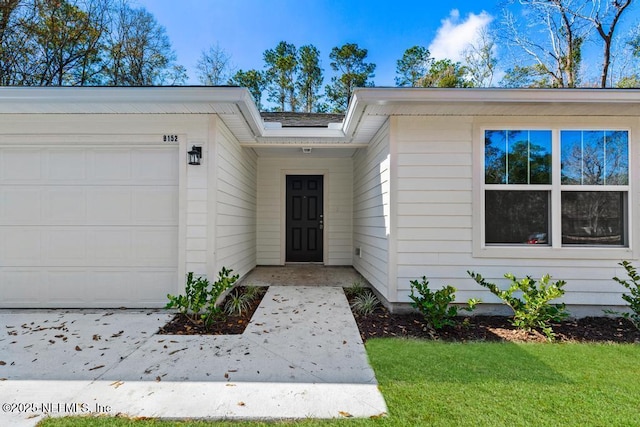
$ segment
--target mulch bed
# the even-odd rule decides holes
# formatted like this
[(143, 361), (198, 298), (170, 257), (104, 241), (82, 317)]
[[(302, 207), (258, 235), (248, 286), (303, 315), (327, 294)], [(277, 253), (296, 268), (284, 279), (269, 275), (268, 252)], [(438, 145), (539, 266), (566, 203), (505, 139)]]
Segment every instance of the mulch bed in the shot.
[[(241, 314), (225, 315), (223, 319), (213, 322), (211, 326), (207, 328), (202, 324), (195, 324), (182, 314), (176, 314), (173, 319), (159, 330), (157, 334), (176, 335), (227, 335), (242, 334), (249, 323), (254, 313), (262, 300), (267, 288), (260, 288), (260, 292), (258, 292), (255, 299), (251, 301), (248, 309)], [(243, 294), (246, 292), (246, 287), (240, 286), (231, 291)], [(227, 300), (222, 303), (223, 308)]]
[[(488, 316), (460, 317), (456, 319), (456, 326), (447, 326), (435, 333), (427, 328), (420, 313), (401, 314), (391, 313), (383, 307), (378, 307), (373, 314), (365, 316), (354, 313), (363, 341), (371, 338), (382, 337), (402, 337), (457, 342), (480, 341), (537, 342), (547, 342), (546, 337), (539, 331), (528, 332), (516, 329), (509, 322), (509, 318), (502, 316)], [(567, 320), (552, 326), (558, 342), (599, 342), (640, 343), (640, 332), (629, 320), (622, 318), (596, 317)]]
[[(509, 322), (509, 318), (502, 316), (478, 316), (457, 318), (456, 326), (448, 326), (434, 333), (427, 328), (420, 313), (390, 313), (384, 306), (379, 306), (372, 314), (365, 316), (354, 312), (354, 316), (363, 340), (380, 337), (396, 337), (438, 340), (452, 342), (487, 341), (508, 342), (547, 342), (546, 337), (539, 331), (528, 332), (516, 329)], [(605, 317), (589, 317), (569, 320), (552, 325), (558, 342), (597, 342), (640, 343), (640, 332), (628, 319)], [(249, 309), (241, 315), (228, 315), (223, 319), (216, 322), (208, 329), (193, 323), (183, 315), (179, 314), (159, 330), (158, 334), (189, 335), (221, 335), (242, 334), (249, 323), (267, 288), (261, 288), (262, 292), (252, 302)], [(237, 287), (237, 291), (244, 292), (245, 287)]]

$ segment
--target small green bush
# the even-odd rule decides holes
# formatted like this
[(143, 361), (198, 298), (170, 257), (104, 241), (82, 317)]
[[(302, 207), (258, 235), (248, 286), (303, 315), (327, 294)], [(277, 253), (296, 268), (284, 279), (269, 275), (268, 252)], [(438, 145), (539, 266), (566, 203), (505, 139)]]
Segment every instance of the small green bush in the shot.
[(355, 312), (366, 316), (372, 314), (379, 305), (380, 303), (377, 297), (371, 290), (367, 289), (363, 289), (360, 293), (355, 296), (351, 305), (351, 307)]
[[(502, 290), (494, 284), (486, 282), (482, 276), (471, 271), (467, 271), (469, 275), (480, 285), (486, 288), (500, 299), (513, 310), (514, 316), (511, 322), (518, 329), (530, 330), (538, 328), (551, 340), (555, 337), (550, 323), (560, 321), (567, 317), (568, 313), (565, 309), (565, 304), (550, 304), (549, 302), (564, 295), (563, 287), (567, 282), (560, 280), (550, 284), (550, 276), (546, 275), (541, 278), (539, 284), (529, 276), (519, 280), (512, 274), (508, 273), (503, 276), (512, 282), (507, 290)], [(521, 298), (513, 295), (517, 292), (521, 293)]]
[(180, 295), (174, 296), (168, 293), (167, 298), (170, 300), (164, 308), (177, 308), (180, 313), (186, 316), (189, 320), (195, 324), (203, 323), (207, 328), (211, 325), (213, 321), (222, 316), (223, 310), (217, 305), (217, 301), (224, 291), (231, 288), (240, 275), (230, 275), (233, 270), (223, 267), (219, 273), (218, 280), (212, 284), (208, 279), (201, 277), (194, 278), (193, 272), (188, 272), (185, 288), (185, 295)]
[(344, 288), (344, 290), (345, 294), (349, 297), (356, 297), (354, 296), (362, 295), (367, 289), (362, 283), (361, 281), (356, 281), (349, 286)]
[[(409, 296), (412, 301), (411, 305), (420, 311), (424, 317), (428, 327), (435, 330), (443, 328), (445, 326), (452, 326), (456, 324), (454, 319), (458, 314), (458, 307), (450, 304), (454, 303), (456, 289), (450, 285), (446, 286), (439, 290), (433, 292), (429, 287), (429, 282), (424, 275), (421, 282), (417, 280), (410, 281), (411, 285), (411, 292)], [(462, 307), (463, 310), (472, 311), (480, 301), (472, 298), (468, 303), (467, 307)]]
[(630, 313), (626, 312), (622, 313), (618, 312), (606, 311), (609, 313), (618, 314), (630, 320), (636, 328), (640, 329), (640, 274), (639, 276), (636, 269), (629, 261), (623, 261), (618, 264), (625, 269), (630, 280), (619, 279), (617, 276), (612, 279), (622, 285), (630, 291), (630, 294), (623, 294), (622, 296), (623, 300), (627, 302), (632, 312)]
[(225, 313), (229, 315), (235, 315), (233, 314), (241, 315), (245, 312), (249, 310), (251, 301), (253, 300), (253, 295), (245, 293), (241, 293), (236, 290), (231, 293), (227, 298), (224, 308)]

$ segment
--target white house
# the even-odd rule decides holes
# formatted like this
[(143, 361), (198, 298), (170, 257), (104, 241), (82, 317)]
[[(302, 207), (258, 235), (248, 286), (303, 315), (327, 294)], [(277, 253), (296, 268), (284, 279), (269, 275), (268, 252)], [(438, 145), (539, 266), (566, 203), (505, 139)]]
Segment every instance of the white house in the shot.
[[(547, 273), (567, 281), (565, 300), (573, 309), (620, 305), (622, 288), (610, 278), (624, 273), (617, 264), (622, 258), (638, 262), (640, 242), (639, 170), (640, 90), (547, 90), (367, 88), (357, 90), (343, 120), (323, 126), (289, 126), (264, 121), (246, 89), (225, 87), (101, 88), (0, 88), (0, 307), (160, 307), (166, 303), (166, 294), (181, 292), (187, 271), (214, 276), (223, 265), (244, 276), (258, 265), (282, 265), (292, 262), (315, 262), (327, 265), (353, 265), (391, 306), (408, 301), (409, 281), (427, 275), (435, 288), (448, 283), (457, 287), (459, 300), (475, 297), (496, 301), (465, 273), (470, 269), (499, 282), (505, 272), (539, 277)], [(199, 166), (189, 164), (189, 154), (202, 153)]]

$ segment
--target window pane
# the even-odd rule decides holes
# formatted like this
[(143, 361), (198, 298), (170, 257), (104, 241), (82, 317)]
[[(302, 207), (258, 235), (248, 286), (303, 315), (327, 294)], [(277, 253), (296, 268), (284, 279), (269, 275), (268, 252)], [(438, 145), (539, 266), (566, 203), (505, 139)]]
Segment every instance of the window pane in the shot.
[(605, 185), (628, 185), (628, 131), (605, 131)]
[(551, 184), (552, 140), (551, 131), (530, 131), (529, 152), (530, 166), (530, 184)]
[(506, 151), (507, 147), (506, 138), (506, 131), (492, 130), (487, 130), (485, 133), (485, 183), (490, 184), (506, 184)]
[(626, 192), (562, 192), (562, 244), (567, 245), (626, 245), (625, 224), (626, 211), (625, 204)]
[(601, 130), (599, 131), (561, 131), (561, 183), (567, 185), (628, 185), (628, 131), (607, 131)]
[(485, 183), (490, 184), (551, 184), (551, 131), (517, 130), (486, 130), (485, 135)]
[(508, 159), (508, 184), (528, 184), (529, 145), (529, 131), (507, 131), (507, 140), (509, 152)]
[(549, 219), (549, 192), (545, 191), (485, 191), (485, 239), (487, 244), (535, 244), (548, 245)]

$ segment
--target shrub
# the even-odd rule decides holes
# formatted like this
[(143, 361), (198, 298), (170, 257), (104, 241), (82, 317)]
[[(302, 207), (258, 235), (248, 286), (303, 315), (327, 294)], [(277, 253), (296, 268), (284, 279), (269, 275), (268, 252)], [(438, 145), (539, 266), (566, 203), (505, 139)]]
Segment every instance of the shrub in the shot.
[(349, 286), (344, 288), (344, 290), (345, 294), (349, 297), (354, 297), (360, 295), (362, 295), (367, 289), (362, 283), (361, 281), (356, 281)]
[[(454, 318), (458, 315), (458, 307), (450, 304), (454, 303), (456, 289), (450, 285), (446, 286), (439, 290), (433, 292), (429, 287), (429, 282), (424, 275), (421, 282), (417, 280), (411, 281), (411, 292), (409, 296), (412, 301), (411, 305), (420, 311), (424, 317), (428, 327), (432, 329), (440, 329), (447, 325), (452, 326), (456, 324)], [(463, 310), (472, 311), (480, 300), (470, 299), (468, 303), (467, 307), (462, 307)]]
[(379, 305), (379, 301), (375, 295), (371, 290), (363, 290), (355, 296), (351, 305), (351, 308), (357, 313), (364, 315), (368, 315), (372, 314)]
[(180, 313), (184, 315), (192, 322), (196, 324), (204, 323), (205, 327), (209, 327), (214, 320), (222, 316), (223, 312), (221, 308), (217, 305), (217, 301), (224, 291), (231, 288), (239, 277), (238, 275), (229, 276), (233, 270), (223, 267), (219, 273), (217, 282), (210, 283), (208, 279), (201, 277), (194, 278), (193, 272), (188, 272), (185, 288), (185, 295), (179, 295), (175, 296), (168, 294), (166, 298), (170, 299), (165, 308), (177, 308)]
[(630, 294), (623, 294), (622, 296), (623, 300), (627, 302), (632, 312), (630, 313), (626, 312), (622, 313), (618, 312), (614, 312), (607, 310), (608, 313), (618, 314), (630, 320), (636, 328), (640, 329), (640, 274), (639, 276), (636, 269), (629, 261), (623, 261), (619, 263), (625, 270), (630, 280), (624, 280), (617, 277), (612, 278), (614, 280), (622, 285), (630, 291)]
[(250, 304), (253, 299), (253, 295), (245, 293), (241, 293), (236, 290), (230, 294), (227, 298), (224, 308), (225, 313), (229, 315), (235, 315), (233, 314), (241, 315), (250, 308)]
[[(565, 308), (565, 304), (550, 304), (549, 302), (564, 295), (563, 287), (567, 282), (560, 280), (550, 284), (550, 276), (546, 275), (541, 278), (539, 284), (529, 276), (519, 280), (512, 274), (505, 274), (505, 278), (509, 279), (511, 283), (508, 289), (504, 290), (499, 289), (495, 284), (486, 282), (480, 274), (468, 271), (469, 275), (480, 285), (486, 288), (500, 299), (513, 310), (514, 316), (511, 322), (517, 329), (531, 330), (538, 327), (551, 341), (555, 336), (549, 323), (561, 321), (569, 315)], [(521, 298), (513, 295), (517, 292), (521, 292)]]

